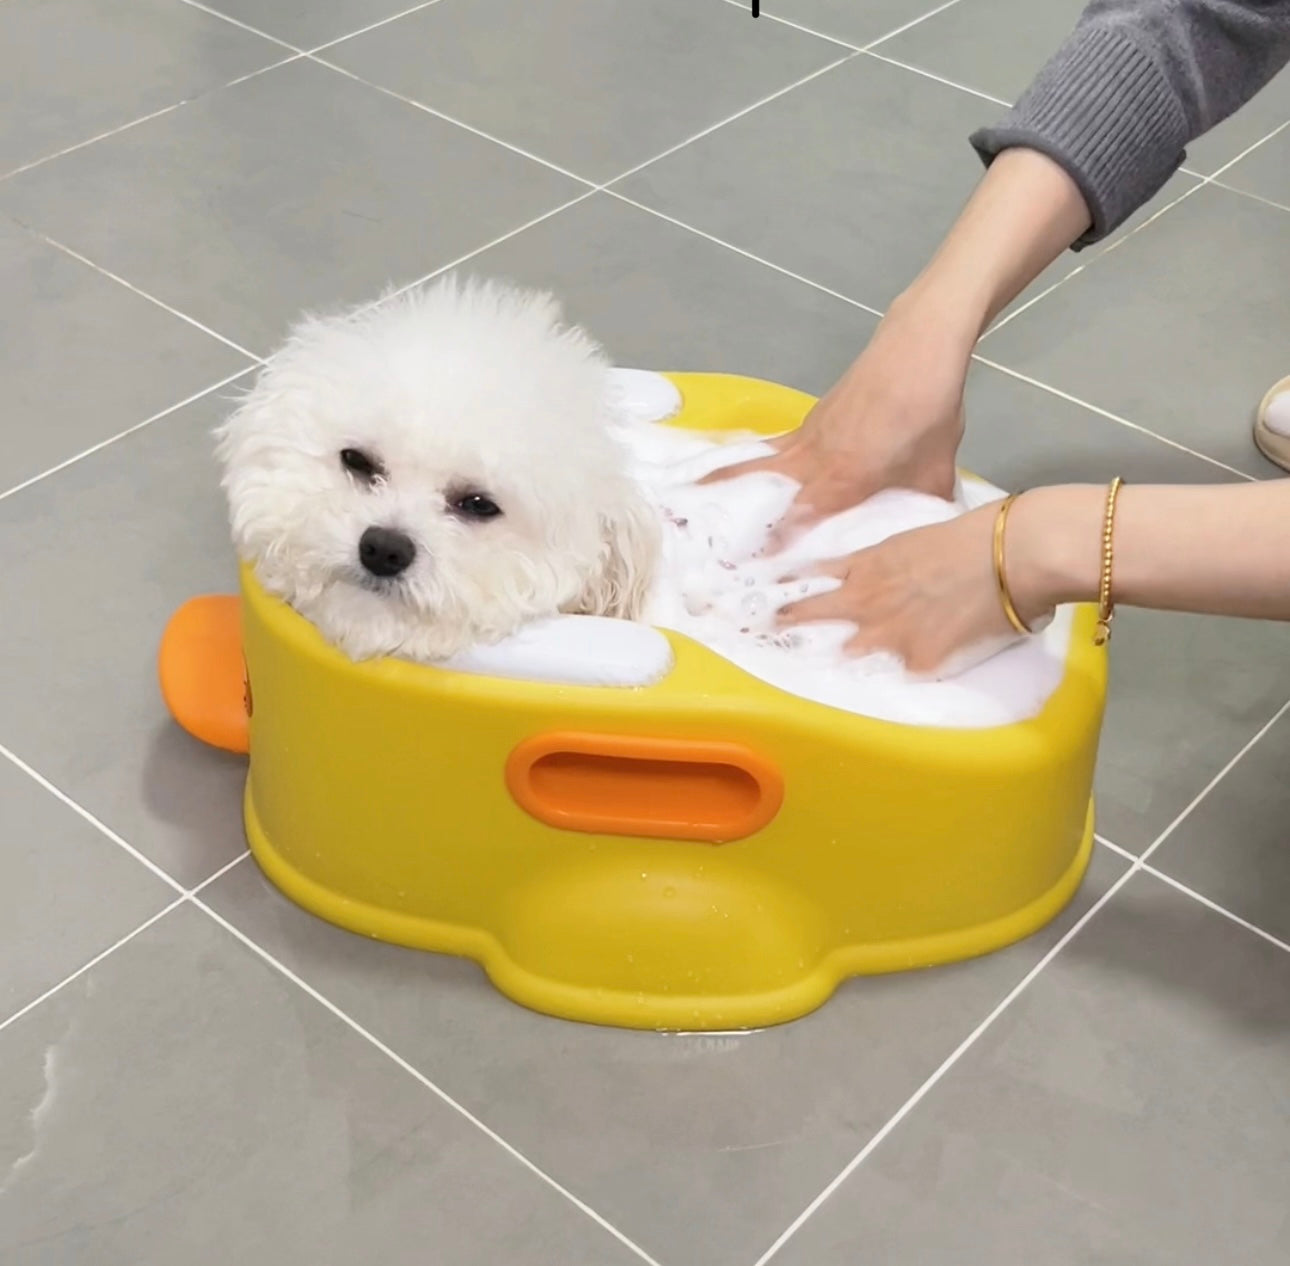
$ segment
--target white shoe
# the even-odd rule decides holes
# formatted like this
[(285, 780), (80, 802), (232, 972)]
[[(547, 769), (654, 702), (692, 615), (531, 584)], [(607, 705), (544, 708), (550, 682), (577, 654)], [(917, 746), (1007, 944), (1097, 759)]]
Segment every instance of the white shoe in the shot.
[(1285, 470), (1290, 471), (1290, 376), (1279, 381), (1268, 391), (1259, 407), (1254, 428), (1254, 437), (1256, 445), (1266, 458)]

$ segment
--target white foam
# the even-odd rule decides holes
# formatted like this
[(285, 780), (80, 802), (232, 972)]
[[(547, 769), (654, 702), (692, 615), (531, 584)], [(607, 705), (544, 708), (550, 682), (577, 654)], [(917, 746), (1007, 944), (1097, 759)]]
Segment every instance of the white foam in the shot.
[(855, 629), (847, 623), (809, 624), (787, 633), (776, 631), (776, 612), (785, 601), (832, 587), (830, 579), (784, 584), (779, 579), (787, 573), (879, 543), (894, 533), (945, 520), (1002, 494), (987, 485), (964, 486), (954, 504), (913, 492), (889, 491), (823, 523), (776, 557), (762, 556), (770, 531), (791, 503), (797, 485), (779, 475), (759, 473), (701, 487), (693, 479), (732, 460), (769, 450), (757, 443), (726, 447), (663, 427), (623, 426), (622, 431), (640, 478), (664, 519), (665, 557), (644, 617), (652, 624), (686, 634), (762, 680), (807, 699), (879, 719), (920, 725), (971, 728), (1008, 724), (1036, 715), (1061, 680), (1069, 638), (1069, 613), (1064, 613), (1038, 636), (981, 647), (938, 680), (914, 679), (893, 656), (848, 657), (841, 650)]
[[(913, 492), (890, 491), (818, 525), (775, 558), (764, 555), (770, 531), (791, 503), (797, 485), (782, 476), (759, 473), (700, 487), (696, 482), (710, 471), (771, 451), (756, 437), (723, 441), (657, 423), (675, 412), (679, 400), (670, 382), (640, 371), (615, 371), (613, 406), (616, 424), (638, 480), (664, 520), (664, 556), (645, 614), (646, 624), (676, 631), (703, 644), (758, 679), (798, 696), (849, 712), (899, 723), (952, 728), (982, 728), (1018, 722), (1036, 715), (1061, 681), (1070, 638), (1070, 612), (1064, 609), (1039, 635), (976, 648), (936, 680), (915, 679), (891, 656), (846, 657), (841, 649), (854, 630), (849, 624), (813, 624), (783, 634), (774, 627), (781, 603), (831, 585), (827, 579), (782, 586), (785, 573), (879, 543), (894, 533), (942, 521), (1004, 495), (981, 481), (963, 481), (953, 503)], [(656, 628), (570, 615), (534, 625), (496, 647), (475, 649), (447, 665), (462, 671), (569, 684), (643, 686), (659, 680), (671, 666), (670, 649)]]
[(664, 678), (674, 661), (670, 643), (658, 629), (646, 624), (591, 616), (559, 616), (534, 622), (500, 643), (477, 645), (444, 662), (442, 666), (453, 671), (554, 684), (627, 687), (648, 685)]

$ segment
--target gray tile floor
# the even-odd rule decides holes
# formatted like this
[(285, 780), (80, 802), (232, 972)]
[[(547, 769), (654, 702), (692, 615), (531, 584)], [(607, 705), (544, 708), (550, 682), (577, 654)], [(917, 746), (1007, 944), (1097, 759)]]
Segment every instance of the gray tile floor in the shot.
[[(238, 803), (242, 767), (178, 735), (157, 700), (152, 657), (162, 622), (184, 598), (234, 580), (207, 434), (234, 388), (301, 307), (367, 297), (457, 264), (557, 287), (623, 364), (752, 372), (820, 392), (854, 355), (978, 178), (965, 134), (1020, 89), (1078, 12), (1080, 0), (766, 0), (760, 22), (731, 0), (439, 0), (409, 10), (406, 0), (0, 0), (0, 629), (0, 1260), (7, 1266), (318, 1266), (369, 1260), (442, 1266), (746, 1266), (870, 1262), (899, 1266), (1284, 1264), (1290, 1257), (1290, 713), (1290, 629), (1189, 618), (1122, 616), (1099, 783), (1102, 844), (1080, 897), (1051, 928), (1006, 952), (953, 969), (853, 983), (811, 1019), (774, 1032), (699, 1037), (634, 1035), (560, 1024), (504, 1003), (469, 965), (364, 942), (303, 915), (268, 888), (244, 854)], [(1185, 482), (1272, 476), (1247, 442), (1252, 406), (1290, 360), (1290, 78), (1195, 147), (1183, 172), (1112, 247), (1061, 260), (983, 343), (972, 386), (968, 463), (1005, 485), (1112, 476)]]

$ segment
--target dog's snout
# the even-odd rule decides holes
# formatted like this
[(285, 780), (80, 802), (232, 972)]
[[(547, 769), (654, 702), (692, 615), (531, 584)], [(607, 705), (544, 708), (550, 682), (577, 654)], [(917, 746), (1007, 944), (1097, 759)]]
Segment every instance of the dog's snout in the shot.
[(382, 578), (394, 577), (405, 571), (415, 559), (416, 548), (412, 540), (404, 533), (393, 529), (373, 526), (368, 528), (361, 536), (359, 544), (359, 555), (362, 565), (369, 573)]

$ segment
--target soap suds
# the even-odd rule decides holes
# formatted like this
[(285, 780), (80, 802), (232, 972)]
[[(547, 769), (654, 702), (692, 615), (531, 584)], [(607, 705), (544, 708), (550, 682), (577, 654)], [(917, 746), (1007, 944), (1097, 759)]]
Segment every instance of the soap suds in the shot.
[(986, 484), (964, 483), (953, 504), (924, 494), (892, 490), (815, 526), (777, 555), (767, 552), (772, 530), (792, 502), (797, 484), (774, 473), (756, 473), (700, 487), (696, 481), (715, 469), (771, 452), (762, 440), (739, 439), (724, 443), (694, 432), (620, 416), (619, 431), (637, 477), (663, 521), (665, 555), (643, 619), (650, 624), (686, 635), (758, 678), (792, 694), (853, 713), (894, 722), (956, 728), (981, 728), (1018, 722), (1038, 713), (1062, 679), (1070, 632), (1070, 612), (1064, 611), (1039, 635), (982, 648), (955, 675), (939, 680), (914, 679), (893, 655), (847, 656), (841, 650), (855, 630), (847, 623), (817, 623), (780, 631), (775, 617), (783, 603), (836, 586), (828, 577), (781, 584), (783, 577), (873, 545), (898, 532), (946, 520), (1003, 494)]
[(611, 370), (609, 409), (635, 475), (663, 522), (664, 554), (641, 625), (567, 614), (537, 622), (495, 646), (475, 648), (444, 665), (457, 671), (567, 685), (642, 687), (658, 682), (672, 667), (671, 647), (657, 629), (669, 629), (688, 637), (773, 687), (821, 704), (881, 720), (930, 727), (969, 729), (1013, 724), (1037, 715), (1062, 680), (1070, 641), (1071, 611), (1063, 608), (1044, 630), (1029, 638), (1002, 637), (993, 645), (976, 647), (933, 680), (911, 677), (893, 655), (848, 656), (842, 651), (855, 629), (847, 623), (815, 623), (781, 631), (775, 618), (781, 605), (833, 586), (838, 582), (820, 577), (783, 583), (786, 576), (811, 573), (812, 565), (870, 547), (898, 532), (946, 520), (1004, 495), (981, 481), (962, 481), (953, 503), (911, 492), (891, 490), (816, 526), (773, 557), (768, 551), (772, 532), (793, 500), (797, 485), (783, 477), (763, 472), (700, 487), (696, 481), (719, 468), (772, 451), (757, 437), (712, 437), (662, 424), (682, 407), (681, 393), (666, 378), (646, 371)]

